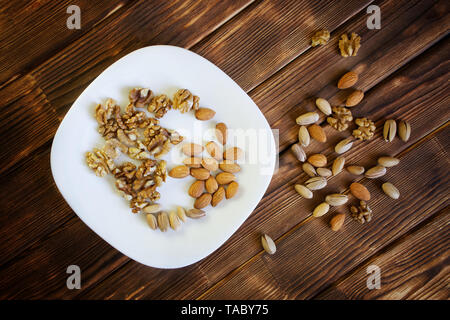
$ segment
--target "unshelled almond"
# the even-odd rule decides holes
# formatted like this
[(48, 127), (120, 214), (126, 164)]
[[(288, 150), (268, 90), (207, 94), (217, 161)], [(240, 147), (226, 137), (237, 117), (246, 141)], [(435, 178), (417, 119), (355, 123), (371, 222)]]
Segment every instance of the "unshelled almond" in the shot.
[(388, 156), (384, 156), (379, 158), (378, 159), (378, 164), (384, 167), (392, 167), (397, 165), (400, 161), (398, 158)]
[(205, 216), (206, 215), (204, 211), (200, 209), (195, 209), (195, 208), (193, 209), (189, 209), (186, 213), (187, 216), (192, 219), (198, 219)]
[(147, 222), (151, 229), (156, 230), (158, 227), (158, 225), (156, 217), (152, 214), (146, 214), (146, 218)]
[(328, 116), (331, 115), (332, 111), (332, 109), (330, 103), (325, 99), (321, 98), (317, 98), (316, 101), (316, 105), (319, 110), (323, 113)]
[(142, 211), (145, 213), (158, 213), (156, 212), (160, 211), (160, 205), (158, 204), (153, 204), (149, 205), (143, 208)]
[(330, 206), (328, 203), (324, 202), (315, 207), (315, 208), (312, 215), (315, 217), (319, 217), (324, 215), (329, 211), (330, 207)]
[(185, 222), (186, 220), (186, 216), (187, 218), (186, 212), (184, 208), (180, 206), (177, 206), (177, 215), (180, 220), (180, 221)]
[(173, 178), (183, 178), (189, 175), (190, 171), (189, 167), (188, 167), (184, 165), (180, 165), (173, 168), (169, 171), (169, 176)]
[(330, 169), (326, 168), (317, 168), (317, 170), (316, 170), (319, 176), (325, 177), (329, 177), (332, 176), (332, 171)]
[(318, 176), (320, 177), (314, 177), (309, 179), (305, 182), (305, 186), (310, 190), (312, 191), (317, 190), (324, 188), (327, 184), (327, 182), (326, 178), (322, 177)]
[(214, 193), (212, 196), (211, 205), (214, 207), (218, 205), (224, 198), (225, 194), (225, 190), (221, 185)]
[(330, 226), (333, 231), (338, 231), (343, 226), (345, 219), (345, 214), (341, 213), (337, 214), (330, 220)]
[(303, 148), (297, 143), (293, 145), (292, 145), (291, 149), (296, 158), (301, 162), (304, 162), (306, 159), (306, 154)]
[(332, 168), (332, 172), (333, 176), (335, 176), (341, 172), (344, 167), (345, 163), (345, 158), (341, 156), (339, 156), (333, 161)]
[(365, 173), (365, 177), (372, 179), (378, 178), (386, 174), (386, 168), (383, 166), (378, 165), (368, 169)]
[(351, 139), (350, 138), (346, 138), (342, 140), (335, 146), (335, 152), (339, 154), (341, 154), (347, 152), (352, 147), (353, 143)]
[(395, 120), (389, 119), (390, 120), (386, 120), (385, 125), (384, 123), (383, 134), (384, 140), (387, 142), (392, 142), (396, 135), (397, 128)]
[(349, 166), (346, 167), (346, 168), (348, 172), (354, 175), (361, 175), (365, 172), (365, 168), (361, 166), (353, 165)]
[(314, 154), (310, 156), (307, 161), (312, 165), (317, 168), (318, 167), (322, 167), (326, 166), (327, 163), (327, 159), (325, 155), (321, 154)]
[(222, 172), (216, 175), (216, 179), (219, 185), (224, 185), (236, 180), (236, 176), (234, 174), (226, 172)]
[(306, 113), (305, 113), (296, 118), (296, 123), (299, 125), (309, 125), (314, 123), (318, 121), (319, 119), (319, 114), (316, 112), (308, 112)]
[(228, 160), (226, 160), (219, 164), (219, 167), (222, 171), (232, 173), (236, 173), (240, 171), (241, 170), (240, 166), (232, 161)]
[(201, 180), (198, 180), (191, 184), (191, 185), (188, 190), (188, 193), (191, 197), (196, 198), (203, 194), (205, 187), (205, 182)]
[(179, 229), (179, 228), (181, 224), (180, 220), (179, 220), (178, 216), (175, 211), (170, 211), (168, 215), (169, 219), (169, 224), (172, 229), (175, 230)]
[(348, 200), (348, 199), (347, 195), (341, 194), (331, 194), (326, 196), (325, 201), (326, 202), (330, 205), (333, 206), (340, 206), (345, 204)]
[(221, 160), (223, 155), (222, 153), (222, 149), (218, 144), (213, 141), (209, 141), (205, 146), (207, 151), (213, 158), (217, 160)]
[(193, 168), (199, 168), (201, 167), (201, 163), (202, 159), (197, 157), (191, 157), (183, 159), (183, 163), (187, 166)]
[(298, 140), (301, 146), (303, 147), (307, 147), (310, 143), (310, 135), (308, 130), (306, 126), (300, 126), (298, 134)]
[(195, 115), (196, 119), (203, 121), (206, 121), (211, 119), (215, 116), (216, 112), (213, 110), (209, 108), (200, 108), (195, 111)]
[(350, 185), (350, 191), (357, 199), (367, 201), (371, 199), (370, 193), (366, 187), (359, 183), (355, 182)]
[(301, 195), (301, 196), (306, 199), (310, 199), (314, 196), (313, 195), (312, 191), (305, 186), (304, 185), (296, 184), (294, 187), (297, 193)]
[(400, 195), (400, 193), (398, 189), (391, 183), (389, 182), (387, 182), (382, 185), (382, 189), (386, 195), (387, 195), (393, 199), (398, 199)]
[(210, 176), (205, 182), (205, 187), (207, 192), (211, 194), (215, 192), (218, 188), (218, 184), (216, 180), (213, 176)]
[(313, 177), (317, 176), (317, 173), (314, 167), (310, 163), (306, 162), (304, 162), (302, 166), (303, 171), (308, 175), (308, 176)]
[(223, 123), (219, 123), (216, 125), (216, 129), (215, 131), (217, 140), (223, 145), (225, 145), (227, 141), (227, 126)]
[(216, 171), (218, 168), (218, 163), (216, 159), (212, 158), (203, 158), (201, 163), (204, 168), (210, 171)]
[(181, 149), (184, 154), (188, 156), (193, 156), (199, 154), (203, 152), (203, 146), (200, 145), (195, 143), (187, 143), (183, 145)]
[(272, 255), (273, 254), (276, 252), (276, 246), (273, 240), (268, 235), (264, 234), (261, 238), (261, 242), (263, 247), (266, 252)]
[(209, 170), (208, 170), (204, 168), (191, 168), (190, 171), (191, 176), (192, 176), (198, 180), (205, 180), (209, 178), (210, 174)]
[(409, 140), (411, 132), (411, 127), (409, 123), (405, 121), (401, 120), (400, 119), (398, 126), (398, 134), (401, 140), (405, 142), (406, 142)]
[(234, 197), (238, 190), (239, 186), (239, 184), (235, 181), (233, 181), (227, 186), (226, 191), (226, 199), (230, 199)]
[(224, 151), (223, 156), (224, 159), (229, 160), (238, 160), (242, 158), (244, 154), (243, 150), (241, 148), (235, 147), (231, 147)]
[(321, 126), (316, 124), (313, 124), (307, 128), (311, 137), (317, 141), (322, 143), (327, 141), (327, 138), (325, 132)]
[(209, 205), (211, 202), (212, 198), (211, 194), (207, 193), (205, 193), (203, 194), (195, 200), (194, 204), (194, 208), (197, 209), (202, 209)]
[(355, 90), (347, 97), (346, 102), (346, 106), (349, 107), (353, 107), (357, 105), (361, 102), (364, 97), (364, 93), (360, 90)]
[(339, 89), (346, 89), (351, 87), (356, 84), (356, 83), (358, 80), (358, 76), (355, 72), (351, 71), (343, 75), (339, 80), (337, 85)]
[(164, 211), (158, 212), (157, 219), (159, 229), (163, 232), (167, 231), (169, 227), (169, 219), (168, 214)]

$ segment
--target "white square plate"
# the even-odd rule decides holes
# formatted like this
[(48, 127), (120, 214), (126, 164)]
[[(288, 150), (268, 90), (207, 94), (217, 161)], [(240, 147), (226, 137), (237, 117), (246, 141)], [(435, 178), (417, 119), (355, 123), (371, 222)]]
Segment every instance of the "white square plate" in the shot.
[[(51, 153), (51, 169), (56, 184), (65, 199), (74, 211), (90, 228), (111, 245), (124, 254), (145, 265), (161, 268), (177, 268), (197, 262), (217, 249), (233, 234), (252, 212), (264, 194), (270, 182), (276, 164), (276, 148), (273, 134), (265, 118), (251, 98), (228, 76), (211, 62), (188, 50), (172, 46), (150, 46), (132, 52), (111, 65), (92, 82), (77, 99), (64, 118), (54, 138)], [(125, 200), (115, 192), (113, 177), (98, 178), (87, 166), (84, 159), (86, 152), (102, 145), (103, 140), (98, 132), (94, 112), (95, 106), (109, 97), (113, 98), (124, 108), (128, 102), (128, 91), (134, 87), (150, 88), (156, 94), (166, 93), (171, 97), (178, 88), (187, 88), (200, 98), (200, 107), (210, 107), (217, 112), (212, 120), (204, 122), (196, 120), (192, 113), (184, 114), (174, 110), (169, 111), (160, 122), (162, 126), (176, 130), (186, 137), (185, 141), (204, 143), (215, 136), (210, 129), (218, 122), (225, 122), (230, 130), (241, 130), (228, 138), (246, 151), (246, 160), (241, 163), (242, 169), (237, 175), (240, 188), (237, 195), (232, 199), (223, 201), (215, 208), (207, 207), (207, 217), (196, 220), (188, 219), (176, 232), (171, 230), (164, 232), (150, 230), (143, 214), (133, 214)], [(159, 202), (165, 210), (172, 210), (177, 205), (191, 208), (194, 200), (187, 195), (187, 190), (194, 178), (174, 179), (168, 177), (167, 182), (160, 188), (161, 198)], [(169, 169), (182, 159), (180, 150), (182, 143), (173, 148), (164, 158), (168, 163)], [(241, 141), (236, 137), (247, 136), (252, 137), (252, 132), (258, 136)]]

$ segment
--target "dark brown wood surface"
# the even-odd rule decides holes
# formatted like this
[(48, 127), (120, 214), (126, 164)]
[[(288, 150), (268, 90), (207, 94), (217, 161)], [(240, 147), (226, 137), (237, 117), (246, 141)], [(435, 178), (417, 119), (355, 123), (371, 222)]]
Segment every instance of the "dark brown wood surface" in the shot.
[[(448, 221), (450, 113), (448, 84), (450, 45), (447, 35), (450, 28), (449, 3), (443, 0), (429, 1), (384, 0), (372, 1), (274, 1), (79, 1), (75, 3), (64, 1), (3, 1), (0, 10), (1, 42), (0, 55), (1, 161), (0, 210), (0, 299), (28, 298), (135, 299), (369, 299), (448, 299), (449, 259)], [(171, 44), (191, 49), (215, 63), (234, 79), (256, 102), (274, 129), (280, 132), (280, 165), (265, 195), (253, 213), (230, 239), (210, 256), (188, 267), (172, 270), (149, 268), (129, 259), (110, 246), (82, 223), (60, 195), (51, 176), (49, 157), (52, 138), (61, 120), (75, 99), (96, 76), (110, 64), (135, 49), (152, 44)], [(364, 101), (352, 110), (355, 117), (368, 117), (376, 123), (378, 129), (373, 140), (356, 144), (345, 156), (347, 163), (374, 166), (378, 155), (397, 155), (402, 162), (378, 180), (356, 179), (344, 172), (330, 180), (326, 189), (316, 193), (313, 200), (302, 200), (293, 189), (294, 184), (306, 180), (306, 176), (288, 148), (295, 142), (298, 128), (294, 120), (300, 113), (314, 109), (314, 98), (320, 95), (339, 105), (348, 92), (336, 89), (337, 78), (350, 69), (361, 74), (357, 86), (366, 93)], [(346, 209), (333, 210), (324, 217), (312, 219), (309, 212), (330, 192), (348, 192), (348, 184), (355, 180), (361, 180), (372, 193), (373, 222), (360, 226), (347, 215), (343, 229), (334, 233), (328, 226), (331, 216)], [(411, 138), (406, 144), (398, 139), (386, 144), (381, 137), (382, 124), (389, 118), (408, 120), (413, 128)], [(361, 49), (356, 57), (344, 58), (339, 55), (337, 45), (340, 34), (356, 31), (362, 38)], [(336, 156), (331, 146), (347, 134), (335, 131), (320, 119), (328, 138), (326, 145), (313, 141), (306, 151), (324, 153), (330, 163)], [(82, 269), (82, 290), (68, 290), (66, 286), (66, 267), (73, 263)], [(69, 30), (66, 26), (66, 8), (71, 4), (79, 5), (82, 12), (82, 30)], [(368, 290), (366, 286), (366, 267), (373, 264), (381, 267), (382, 285), (381, 290)], [(380, 30), (369, 30), (366, 25), (368, 4), (379, 5), (382, 17)], [(270, 256), (263, 252), (259, 242), (260, 232), (268, 233), (277, 243), (277, 254)], [(322, 27), (331, 31), (328, 45), (310, 48), (310, 37)], [(395, 201), (384, 196), (380, 188), (382, 181), (391, 181), (400, 188), (401, 198)]]

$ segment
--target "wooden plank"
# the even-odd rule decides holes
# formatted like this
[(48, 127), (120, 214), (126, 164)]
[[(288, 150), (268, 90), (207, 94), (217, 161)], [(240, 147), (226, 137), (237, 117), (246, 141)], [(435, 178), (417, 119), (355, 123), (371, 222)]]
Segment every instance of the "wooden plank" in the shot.
[[(367, 15), (363, 13), (358, 14), (356, 19), (353, 19), (333, 33), (330, 42), (326, 46), (318, 47), (308, 51), (258, 87), (251, 91), (250, 95), (266, 116), (272, 128), (279, 130), (280, 140), (280, 150), (285, 150), (290, 145), (296, 142), (298, 128), (294, 125), (296, 117), (304, 112), (317, 110), (314, 103), (315, 98), (319, 96), (329, 99), (333, 105), (341, 105), (349, 90), (339, 91), (335, 85), (340, 76), (349, 70), (356, 70), (360, 75), (357, 88), (367, 92), (390, 74), (412, 59), (447, 34), (450, 27), (450, 21), (449, 17), (450, 7), (448, 1), (391, 1), (374, 2), (380, 6), (383, 17), (382, 29), (378, 30), (369, 30), (366, 26)], [(362, 36), (362, 44), (357, 56), (345, 59), (336, 53), (337, 41), (342, 33), (354, 31)], [(353, 108), (357, 115), (359, 108)]]
[[(328, 225), (332, 213), (320, 218), (315, 219), (294, 230), (277, 242), (277, 251), (275, 255), (261, 254), (256, 260), (262, 260), (279, 285), (278, 290), (282, 290), (292, 299), (305, 299), (310, 298), (337, 278), (351, 270), (388, 244), (434, 214), (439, 209), (448, 205), (448, 153), (442, 149), (436, 136), (401, 156), (401, 168), (389, 170), (383, 181), (392, 181), (401, 191), (401, 201), (395, 201), (384, 195), (380, 189), (381, 182), (377, 180), (364, 181), (364, 185), (368, 188), (372, 195), (370, 205), (374, 213), (373, 221), (363, 225), (351, 220), (348, 214), (343, 227), (339, 232), (332, 231)], [(239, 281), (240, 274), (252, 268), (251, 262), (217, 287), (219, 297), (222, 292), (232, 291), (242, 293), (235, 298), (242, 299), (249, 295), (261, 300), (263, 295)], [(254, 270), (254, 277), (260, 279), (259, 287), (270, 286), (271, 279), (266, 280), (257, 273), (262, 271)], [(206, 293), (202, 298), (209, 299), (217, 299), (215, 288)], [(338, 208), (338, 212), (348, 212), (348, 208)], [(421, 177), (420, 187), (418, 189), (416, 177)], [(447, 126), (444, 133), (448, 136), (450, 130)]]
[(194, 47), (193, 50), (213, 62), (229, 75), (247, 92), (259, 84), (310, 48), (311, 37), (317, 30), (324, 29), (332, 31), (358, 12), (362, 10), (374, 0), (356, 1), (334, 1), (277, 0), (273, 1), (265, 1), (235, 19)]
[[(0, 49), (0, 84), (16, 74), (22, 74), (28, 69), (37, 63), (41, 62), (58, 49), (68, 45), (90, 30), (107, 16), (127, 5), (131, 1), (117, 0), (105, 2), (84, 0), (80, 0), (75, 3), (68, 0), (61, 1), (41, 0), (31, 1), (4, 1), (0, 10), (0, 24), (1, 28), (0, 41), (2, 45)], [(71, 30), (67, 28), (66, 21), (69, 16), (66, 11), (69, 6), (74, 4), (79, 5), (81, 13), (81, 30)]]
[[(382, 253), (371, 258), (324, 292), (315, 297), (315, 299), (396, 299), (431, 299), (448, 300), (450, 296), (448, 285), (450, 278), (450, 241), (449, 235), (450, 212), (448, 207), (442, 212), (412, 233), (405, 236), (388, 248), (384, 249)], [(381, 288), (376, 290), (369, 290), (366, 285), (368, 275), (366, 268), (371, 265), (377, 265), (381, 271)]]
[[(58, 114), (61, 119), (67, 109), (90, 82), (104, 69), (122, 56), (142, 46), (163, 43), (189, 47), (201, 39), (248, 4), (250, 0), (241, 0), (237, 1), (204, 2), (196, 1), (172, 1), (168, 2), (148, 1), (139, 2), (128, 7), (118, 16), (112, 15), (108, 17), (100, 24), (51, 58), (47, 60), (22, 78), (18, 77), (14, 82), (19, 84), (29, 81), (34, 82), (41, 98), (32, 100), (33, 96), (25, 96), (23, 90), (13, 91), (13, 99), (21, 99), (27, 103), (27, 108), (20, 107), (21, 116), (13, 119), (4, 116), (4, 121), (7, 125), (12, 122), (16, 123), (15, 131), (7, 131), (5, 137), (16, 135), (23, 138), (24, 143), (15, 143), (17, 139), (13, 139), (14, 147), (5, 149), (0, 158), (5, 165), (0, 168), (0, 173), (7, 169), (49, 140), (56, 131), (58, 124), (47, 125), (48, 121), (40, 120), (43, 124), (38, 127), (33, 119), (42, 118), (45, 113), (53, 113), (64, 108), (64, 112)], [(30, 139), (37, 130), (40, 135), (34, 135), (35, 139)], [(29, 118), (29, 121), (18, 121), (22, 118)], [(10, 107), (3, 103), (3, 108)], [(8, 94), (0, 93), (1, 97)], [(11, 89), (6, 91), (11, 94)], [(39, 113), (35, 110), (43, 110)], [(4, 139), (5, 143), (10, 139)]]
[[(447, 79), (442, 53), (449, 44), (435, 47), (422, 57), (384, 82), (371, 93), (375, 97), (382, 96), (389, 92), (390, 102), (386, 103), (383, 99), (369, 99), (373, 103), (364, 105), (366, 116), (378, 115), (376, 119), (400, 114), (411, 123), (414, 129), (410, 142), (404, 145), (398, 139), (390, 145), (382, 142), (379, 131), (376, 138), (362, 146), (358, 146), (362, 152), (351, 152), (352, 157), (366, 166), (372, 162), (378, 154), (396, 154), (392, 150), (399, 152), (410, 146), (421, 137), (445, 122), (448, 117), (442, 116), (445, 104), (442, 99), (435, 99), (440, 94), (445, 97), (445, 83)], [(305, 178), (297, 162), (290, 153), (285, 153), (280, 160), (280, 169), (273, 179), (272, 184), (279, 184), (271, 188), (255, 211), (237, 232), (220, 248), (207, 258), (196, 264), (207, 275), (210, 282), (216, 282), (260, 251), (259, 232), (266, 232), (277, 238), (289, 230), (307, 216), (310, 211), (319, 202), (317, 197), (313, 202), (302, 200), (293, 190), (293, 184)], [(114, 298), (122, 298), (134, 289), (133, 279), (140, 277), (144, 274), (147, 278), (152, 272), (137, 263), (131, 262), (85, 294), (81, 293), (80, 297), (101, 298), (103, 292), (109, 290), (114, 292)], [(187, 293), (176, 289), (166, 291), (167, 298), (175, 298), (178, 294), (186, 298), (194, 298), (202, 293), (195, 285), (195, 278), (190, 278), (192, 286)], [(350, 177), (342, 173), (344, 182), (331, 179), (327, 190), (345, 190)], [(157, 285), (150, 283), (140, 291), (142, 298), (153, 298)], [(324, 149), (320, 144), (313, 147)], [(407, 81), (398, 81), (398, 79), (410, 79)], [(327, 153), (333, 153), (329, 147)], [(388, 91), (395, 87), (395, 92)], [(364, 163), (362, 158), (367, 158)], [(169, 272), (165, 276), (170, 277)]]

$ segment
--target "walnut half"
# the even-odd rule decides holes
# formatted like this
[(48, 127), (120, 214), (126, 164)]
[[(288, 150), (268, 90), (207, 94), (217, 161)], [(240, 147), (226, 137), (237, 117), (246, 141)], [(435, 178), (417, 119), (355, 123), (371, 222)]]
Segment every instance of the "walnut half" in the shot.
[(340, 52), (342, 57), (356, 56), (358, 51), (360, 47), (360, 43), (361, 39), (356, 33), (352, 33), (350, 40), (347, 35), (348, 34), (343, 34), (340, 39), (339, 42), (339, 46)]

